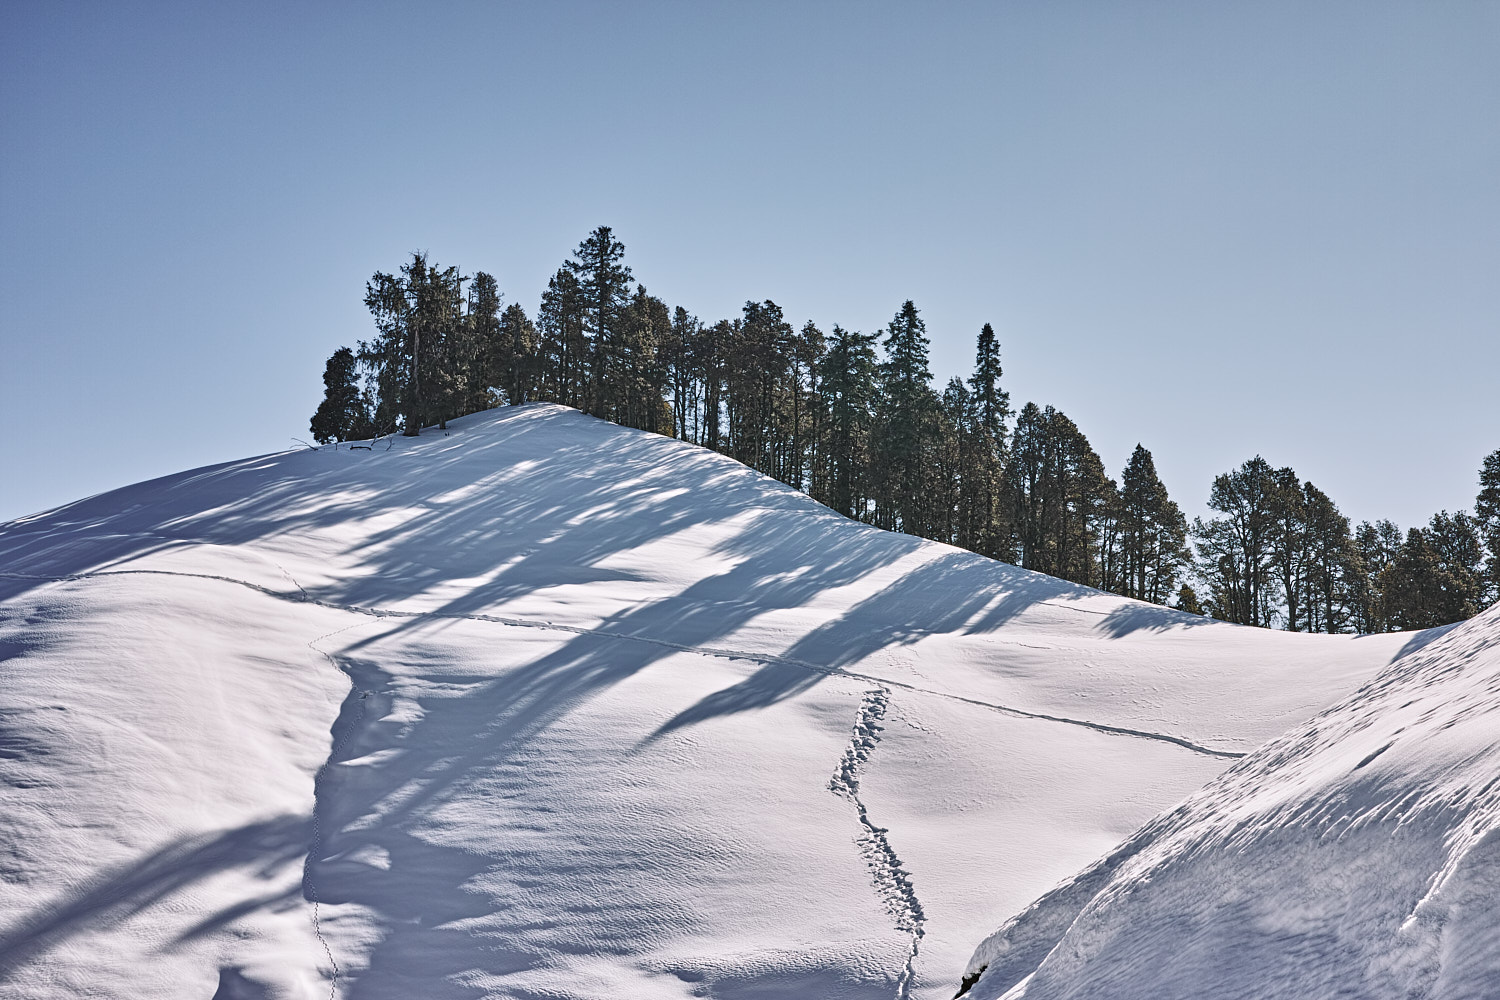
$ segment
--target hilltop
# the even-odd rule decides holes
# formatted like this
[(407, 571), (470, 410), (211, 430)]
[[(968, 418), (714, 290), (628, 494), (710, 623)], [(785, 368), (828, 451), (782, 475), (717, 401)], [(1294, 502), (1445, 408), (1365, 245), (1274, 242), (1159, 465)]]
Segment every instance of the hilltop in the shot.
[(0, 526), (0, 837), (6, 847), (0, 903), (0, 983), (28, 998), (102, 994), (198, 997), (951, 997), (983, 936), (1263, 744), (1346, 699), (1432, 635), (1304, 636), (1225, 624), (1091, 590), (943, 545), (858, 524), (720, 454), (546, 403), (474, 413), (418, 438), (258, 457), (151, 481)]

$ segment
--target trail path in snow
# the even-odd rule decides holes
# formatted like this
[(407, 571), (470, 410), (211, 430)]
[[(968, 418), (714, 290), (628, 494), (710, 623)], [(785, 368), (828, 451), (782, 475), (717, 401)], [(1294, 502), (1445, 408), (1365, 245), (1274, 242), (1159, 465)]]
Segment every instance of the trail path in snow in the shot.
[(914, 980), (914, 967), (925, 928), (925, 915), (916, 894), (911, 875), (904, 867), (889, 841), (887, 829), (874, 824), (859, 793), (860, 768), (869, 760), (878, 744), (889, 697), (888, 689), (878, 686), (863, 697), (850, 742), (829, 785), (831, 791), (850, 800), (856, 806), (863, 832), (857, 841), (871, 873), (876, 890), (887, 910), (895, 920), (897, 929), (911, 935), (910, 949), (897, 983), (897, 1000), (909, 1000)]
[(1223, 759), (1240, 759), (1246, 753), (1214, 749), (1174, 735), (1031, 711), (842, 668), (830, 667), (767, 653), (706, 646), (680, 644), (650, 636), (617, 632), (516, 617), (386, 609), (330, 602), (313, 597), (298, 585), (299, 596), (232, 577), (167, 570), (113, 570), (58, 576), (46, 576), (0, 572), (1, 577), (49, 582), (71, 582), (111, 576), (154, 575), (209, 580), (240, 586), (280, 600), (380, 618), (451, 620), (466, 620), (646, 643), (681, 651), (722, 658), (788, 666), (831, 676), (846, 677), (976, 706), (1016, 718), (1044, 721), (1079, 727), (1103, 733), (1174, 744), (1195, 753)]

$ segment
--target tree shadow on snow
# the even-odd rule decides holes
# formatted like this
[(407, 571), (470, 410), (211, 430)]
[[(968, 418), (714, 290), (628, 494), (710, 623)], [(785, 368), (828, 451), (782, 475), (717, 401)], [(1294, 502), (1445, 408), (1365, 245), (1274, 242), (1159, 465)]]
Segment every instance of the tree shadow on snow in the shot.
[[(433, 842), (434, 812), (482, 780), (521, 796), (527, 755), (539, 735), (599, 693), (686, 647), (721, 648), (735, 632), (768, 611), (807, 608), (823, 594), (884, 572), (887, 585), (796, 639), (780, 657), (678, 714), (654, 735), (790, 699), (878, 651), (943, 631), (988, 632), (1043, 601), (1084, 598), (1096, 591), (848, 521), (802, 495), (704, 448), (622, 428), (550, 405), (494, 410), (453, 421), (453, 434), (396, 442), (391, 450), (288, 452), (166, 477), (0, 526), (0, 565), (19, 575), (66, 576), (98, 571), (176, 546), (243, 544), (266, 553), (346, 536), (340, 576), (309, 594), (329, 603), (386, 608), (458, 580), (475, 581), (431, 610), (439, 617), (488, 613), (503, 602), (565, 583), (619, 582), (625, 594), (634, 576), (622, 554), (691, 527), (713, 527), (724, 569), (620, 608), (549, 653), (500, 673), (442, 674), (442, 689), (412, 695), (419, 711), (398, 721), (390, 713), (396, 677), (378, 661), (397, 642), (420, 642), (442, 617), (386, 618), (378, 635), (351, 644), (338, 655), (353, 684), (330, 734), (336, 756), (315, 789), (318, 839), (308, 853), (303, 892), (322, 903), (358, 903), (377, 913), (385, 934), (348, 990), (355, 1000), (413, 996), (465, 998), (485, 993), (463, 977), (477, 969), (497, 976), (544, 960), (522, 942), (548, 930), (506, 895), (477, 887), (500, 871), (513, 880), (553, 878), (546, 846), (510, 846), (498, 854)], [(307, 851), (312, 833), (303, 819), (225, 835), (219, 841), (179, 845), (120, 874), (7, 943), (7, 956), (34, 951), (95, 921), (147, 905), (198, 871)], [(591, 920), (595, 946), (635, 954), (638, 900), (628, 881), (644, 859), (623, 856), (600, 859), (586, 876), (599, 882), (595, 912), (557, 917), (556, 949), (568, 949), (566, 920)], [(0, 576), (0, 600), (26, 592), (36, 581)], [(206, 934), (240, 915), (238, 909), (214, 915), (194, 931)], [(892, 566), (926, 547), (932, 556), (897, 575)], [(1113, 628), (1154, 627), (1142, 610)], [(490, 929), (478, 936), (470, 926), (482, 918)]]
[[(223, 872), (241, 868), (255, 868), (268, 875), (304, 856), (310, 839), (310, 823), (306, 816), (286, 815), (233, 829), (180, 838), (133, 863), (120, 866), (92, 881), (63, 902), (28, 915), (0, 939), (0, 980), (30, 959), (78, 935), (111, 926), (143, 912), (169, 896)], [(233, 907), (236, 912), (216, 915), (200, 925), (199, 929), (220, 925), (254, 910), (289, 898), (284, 892)]]

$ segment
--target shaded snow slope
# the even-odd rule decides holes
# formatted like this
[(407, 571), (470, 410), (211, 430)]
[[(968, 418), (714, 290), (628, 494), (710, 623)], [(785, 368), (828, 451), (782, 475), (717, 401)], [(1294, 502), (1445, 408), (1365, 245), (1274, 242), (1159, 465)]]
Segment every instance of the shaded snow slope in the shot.
[(937, 998), (950, 995), (976, 938), (1258, 745), (1355, 690), (1382, 669), (1411, 637), (1299, 637), (1208, 622), (1060, 582), (940, 545), (859, 525), (722, 456), (548, 405), (474, 414), (439, 432), (366, 451), (329, 448), (267, 456), (155, 480), (0, 527), (0, 996)]
[(1405, 655), (1347, 700), (1266, 745), (1082, 874), (1043, 897), (983, 943), (970, 969), (988, 968), (971, 993), (975, 998), (1245, 998), (1486, 999), (1500, 995), (1500, 680), (1500, 605), (1467, 623), (1418, 635)]

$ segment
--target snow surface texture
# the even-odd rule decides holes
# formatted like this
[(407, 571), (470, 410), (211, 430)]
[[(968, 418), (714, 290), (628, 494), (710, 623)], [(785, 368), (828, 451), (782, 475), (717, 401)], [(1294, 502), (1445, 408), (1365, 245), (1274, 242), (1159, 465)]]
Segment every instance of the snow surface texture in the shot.
[[(856, 524), (718, 454), (544, 404), (481, 413), (372, 451), (325, 448), (255, 458), (152, 481), (0, 526), (0, 997), (261, 998), (949, 998), (979, 937), (1261, 744), (1350, 694), (1379, 673), (1411, 638), (1286, 635), (1204, 621), (1040, 576), (945, 546)], [(1359, 772), (1373, 778), (1401, 757), (1394, 748)], [(1478, 885), (1462, 868), (1445, 885)]]
[(1500, 605), (1462, 625), (1416, 634), (1406, 653), (1351, 698), (1266, 745), (1076, 878), (1047, 894), (984, 942), (971, 961), (970, 973), (985, 968), (972, 997), (1038, 1000), (1060, 998), (1333, 998), (1456, 1000), (1500, 997), (1500, 681)]

